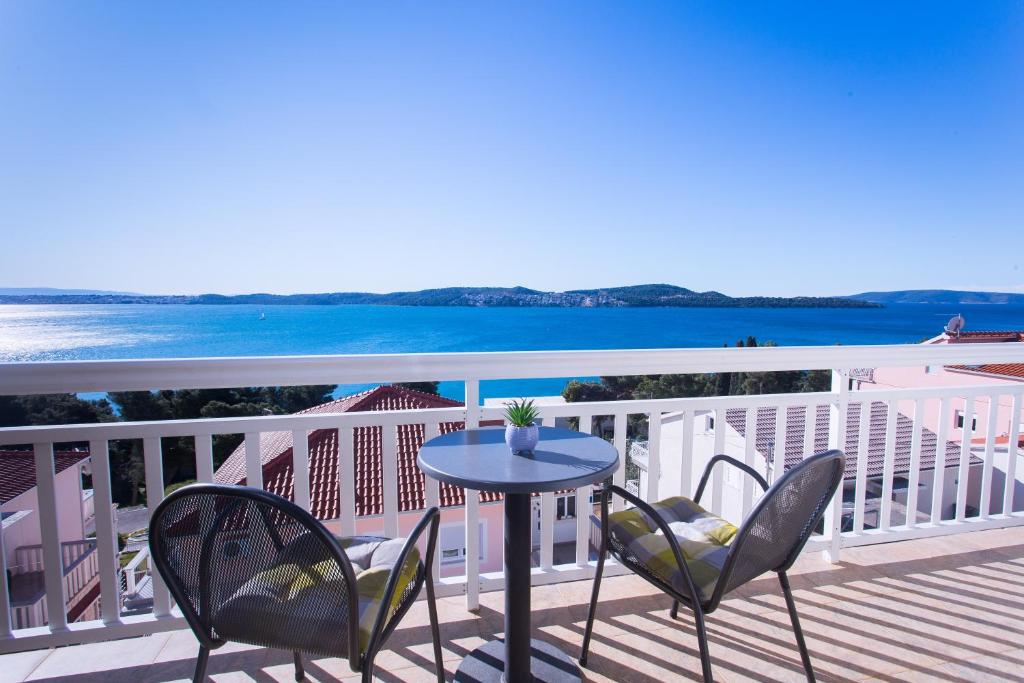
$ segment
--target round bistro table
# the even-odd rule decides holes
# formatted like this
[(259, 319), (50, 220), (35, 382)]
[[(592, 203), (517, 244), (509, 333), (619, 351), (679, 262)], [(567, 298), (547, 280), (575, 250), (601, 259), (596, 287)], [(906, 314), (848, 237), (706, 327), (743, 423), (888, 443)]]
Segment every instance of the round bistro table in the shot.
[[(548, 643), (531, 639), (530, 606), (531, 570), (531, 494), (577, 488), (607, 479), (617, 468), (620, 459), (615, 448), (601, 438), (565, 429), (541, 427), (539, 443), (534, 451), (512, 453), (504, 441), (504, 427), (492, 427), (451, 432), (433, 439), (423, 445), (417, 459), (420, 469), (433, 478), (469, 489), (504, 493), (505, 640), (486, 643), (463, 659), (454, 681), (524, 683), (531, 680), (547, 683), (581, 681), (581, 673), (574, 659)], [(577, 501), (577, 514), (587, 514), (585, 504)]]

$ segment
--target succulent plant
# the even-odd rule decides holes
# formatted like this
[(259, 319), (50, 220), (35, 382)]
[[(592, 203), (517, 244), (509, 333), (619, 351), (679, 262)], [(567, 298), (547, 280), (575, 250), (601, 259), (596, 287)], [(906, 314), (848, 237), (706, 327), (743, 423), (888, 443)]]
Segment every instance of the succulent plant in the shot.
[(526, 427), (532, 425), (540, 414), (532, 399), (518, 399), (506, 404), (504, 414), (505, 420), (511, 425), (518, 427)]

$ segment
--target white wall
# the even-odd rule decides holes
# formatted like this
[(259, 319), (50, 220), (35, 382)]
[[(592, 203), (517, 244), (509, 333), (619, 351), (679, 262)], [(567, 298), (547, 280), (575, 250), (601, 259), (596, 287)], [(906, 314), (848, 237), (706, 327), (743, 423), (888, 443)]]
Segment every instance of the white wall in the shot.
[[(81, 464), (77, 464), (56, 475), (55, 487), (58, 523), (58, 534), (60, 542), (81, 540), (85, 537), (82, 507)], [(38, 489), (34, 487), (4, 504), (0, 509), (4, 512), (31, 510), (32, 514), (14, 524), (4, 532), (4, 547), (6, 559), (9, 567), (13, 567), (15, 550), (21, 546), (42, 544), (38, 508)]]

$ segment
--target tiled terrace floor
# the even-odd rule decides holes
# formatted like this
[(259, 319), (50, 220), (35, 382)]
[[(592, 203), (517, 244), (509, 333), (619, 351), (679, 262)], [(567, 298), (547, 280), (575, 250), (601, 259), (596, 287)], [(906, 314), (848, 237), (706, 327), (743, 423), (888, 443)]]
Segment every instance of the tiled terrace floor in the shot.
[[(819, 680), (944, 681), (1024, 680), (1024, 527), (844, 550), (841, 565), (826, 565), (816, 553), (803, 557), (790, 575)], [(673, 623), (668, 616), (669, 602), (635, 577), (616, 577), (605, 581), (586, 680), (655, 683), (700, 678), (694, 629), (686, 618)], [(100, 683), (142, 683), (190, 678), (197, 646), (188, 630), (141, 638), (0, 656), (0, 680)], [(774, 577), (765, 577), (730, 597), (708, 621), (716, 681), (797, 681), (803, 679), (785, 608)], [(583, 581), (534, 588), (533, 599), (537, 635), (574, 653), (579, 651), (591, 582)], [(479, 615), (466, 612), (462, 598), (446, 598), (440, 604), (445, 665), (449, 681), (461, 656), (502, 630), (502, 593), (486, 593)], [(425, 604), (416, 605), (378, 660), (377, 679), (388, 682), (434, 680)], [(213, 653), (208, 670), (214, 681), (292, 681), (293, 671), (288, 653), (229, 646)], [(306, 664), (309, 680), (358, 680), (339, 659), (319, 659)]]

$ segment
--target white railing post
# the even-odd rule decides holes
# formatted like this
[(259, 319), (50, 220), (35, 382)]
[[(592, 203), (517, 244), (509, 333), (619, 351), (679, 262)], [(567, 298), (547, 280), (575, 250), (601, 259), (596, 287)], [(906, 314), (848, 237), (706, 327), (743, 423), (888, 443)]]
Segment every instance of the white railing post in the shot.
[(648, 502), (655, 502), (659, 500), (661, 467), (660, 462), (662, 415), (660, 411), (651, 411), (649, 415), (648, 434), (648, 453), (647, 492), (646, 497)]
[[(440, 505), (440, 492), (439, 481), (423, 474), (424, 480), (424, 502), (427, 509)], [(424, 436), (423, 443), (426, 443), (440, 435), (440, 424), (436, 421), (427, 421), (424, 426)], [(440, 568), (440, 557), (441, 553), (439, 548), (435, 548), (431, 571), (435, 582), (439, 581), (441, 577)]]
[(244, 437), (246, 460), (246, 485), (253, 488), (263, 489), (263, 474), (260, 431), (254, 432), (247, 432)]
[(66, 630), (67, 626), (65, 584), (63, 574), (62, 554), (59, 539), (55, 485), (55, 472), (53, 443), (35, 443), (34, 448), (40, 526), (44, 571), (45, 594), (50, 631)]
[(10, 594), (8, 583), (8, 576), (6, 560), (6, 554), (3, 537), (5, 535), (0, 530), (0, 639), (9, 638), (11, 634), (13, 625), (11, 604), (8, 598)]
[[(756, 469), (756, 422), (758, 407), (745, 408), (745, 431), (744, 454), (744, 464)], [(754, 498), (754, 483), (751, 477), (744, 475), (742, 493), (742, 518), (746, 519), (753, 506)]]
[(1024, 408), (1024, 394), (1014, 394), (1012, 401), (1012, 411), (1010, 417), (1010, 423), (1008, 431), (1007, 457), (1008, 459), (1004, 489), (1003, 506), (1003, 514), (1008, 516), (1013, 512), (1013, 508), (1016, 486), (1016, 475), (1021, 421)]
[(109, 459), (109, 449), (108, 442), (104, 440), (96, 440), (89, 443), (92, 468), (92, 478), (96, 503), (95, 512), (96, 551), (99, 555), (102, 618), (105, 623), (111, 624), (120, 622), (120, 609), (121, 597), (119, 593), (120, 585), (117, 579), (117, 538), (114, 524)]
[(309, 471), (308, 437), (305, 429), (292, 431), (293, 485), (293, 498), (295, 503), (307, 511), (311, 510)]
[[(163, 498), (164, 490), (162, 462), (162, 449), (160, 437), (150, 437), (143, 440), (147, 507), (150, 520), (156, 508)], [(158, 572), (152, 571), (152, 579), (154, 607), (154, 616), (158, 618), (170, 616), (171, 611), (171, 597), (168, 589)]]
[(398, 502), (397, 432), (401, 427), (397, 425), (382, 425), (381, 430), (381, 474), (382, 478), (384, 535), (390, 538), (396, 538), (399, 533), (398, 516), (399, 500)]
[(212, 435), (206, 434), (199, 434), (194, 437), (196, 475), (197, 481), (201, 483), (213, 483), (214, 479), (213, 454)]
[(896, 439), (897, 406), (895, 401), (888, 401), (886, 405), (886, 425), (883, 464), (883, 481), (879, 524), (879, 528), (887, 532), (891, 526), (891, 517)]
[(869, 444), (871, 413), (871, 406), (869, 401), (861, 401), (859, 411), (856, 476), (855, 485), (854, 522), (853, 526), (855, 534), (861, 534), (864, 530), (864, 524), (867, 478), (867, 469), (869, 454)]
[[(844, 369), (833, 369), (832, 374), (831, 391), (834, 395), (833, 401), (830, 405), (829, 436), (829, 449), (846, 450), (847, 416), (849, 400), (849, 371)], [(842, 512), (842, 487), (841, 483), (826, 511), (825, 537), (828, 541), (828, 548), (824, 552), (825, 559), (833, 564), (839, 562), (841, 544)]]
[(991, 394), (988, 398), (989, 402), (988, 417), (986, 428), (983, 471), (980, 496), (979, 516), (982, 520), (990, 517), (994, 457), (998, 410), (998, 396)]
[[(591, 484), (575, 490), (576, 505), (576, 562), (579, 567), (586, 567), (589, 563), (590, 519), (593, 509), (589, 502), (592, 489)], [(579, 431), (587, 434), (591, 432), (593, 416), (589, 414), (581, 414), (579, 418)]]
[(937, 436), (935, 450), (935, 463), (933, 469), (931, 518), (931, 523), (936, 526), (942, 523), (942, 506), (946, 469), (946, 458), (951, 402), (951, 398), (943, 397), (939, 400)]
[(693, 474), (693, 464), (694, 412), (688, 410), (683, 412), (683, 437), (680, 468), (680, 496), (692, 497), (694, 493), (692, 480)]
[(971, 442), (973, 434), (973, 423), (975, 419), (975, 402), (976, 398), (972, 393), (964, 397), (963, 421), (963, 428), (961, 432), (961, 448), (957, 482), (955, 519), (958, 523), (964, 521), (966, 513), (967, 497), (969, 486), (969, 478), (971, 451)]
[[(711, 509), (716, 514), (721, 515), (723, 510), (723, 466), (715, 466), (712, 471), (711, 479), (712, 487), (712, 498)], [(716, 409), (714, 413), (714, 455), (724, 454), (725, 435), (727, 428), (726, 409)]]
[[(620, 487), (625, 488), (626, 480), (626, 465), (628, 456), (627, 449), (627, 414), (622, 412), (617, 412), (614, 416), (614, 434), (613, 439), (614, 445), (619, 454), (620, 460), (620, 465), (613, 475), (613, 483)], [(625, 509), (625, 500), (620, 496), (613, 496), (612, 504), (613, 510), (617, 512)]]
[[(355, 428), (349, 427), (338, 427), (339, 467), (339, 523), (342, 536), (355, 536), (356, 499), (355, 484), (355, 459), (354, 450)], [(374, 429), (371, 427), (361, 427), (363, 431)]]
[[(479, 532), (479, 491), (465, 488), (465, 527), (466, 567), (466, 597), (467, 609), (474, 612), (479, 610), (479, 599), (480, 583), (479, 560), (480, 543)], [(465, 429), (479, 428), (480, 420), (479, 391), (479, 380), (467, 379), (465, 383), (465, 406), (466, 412)]]

